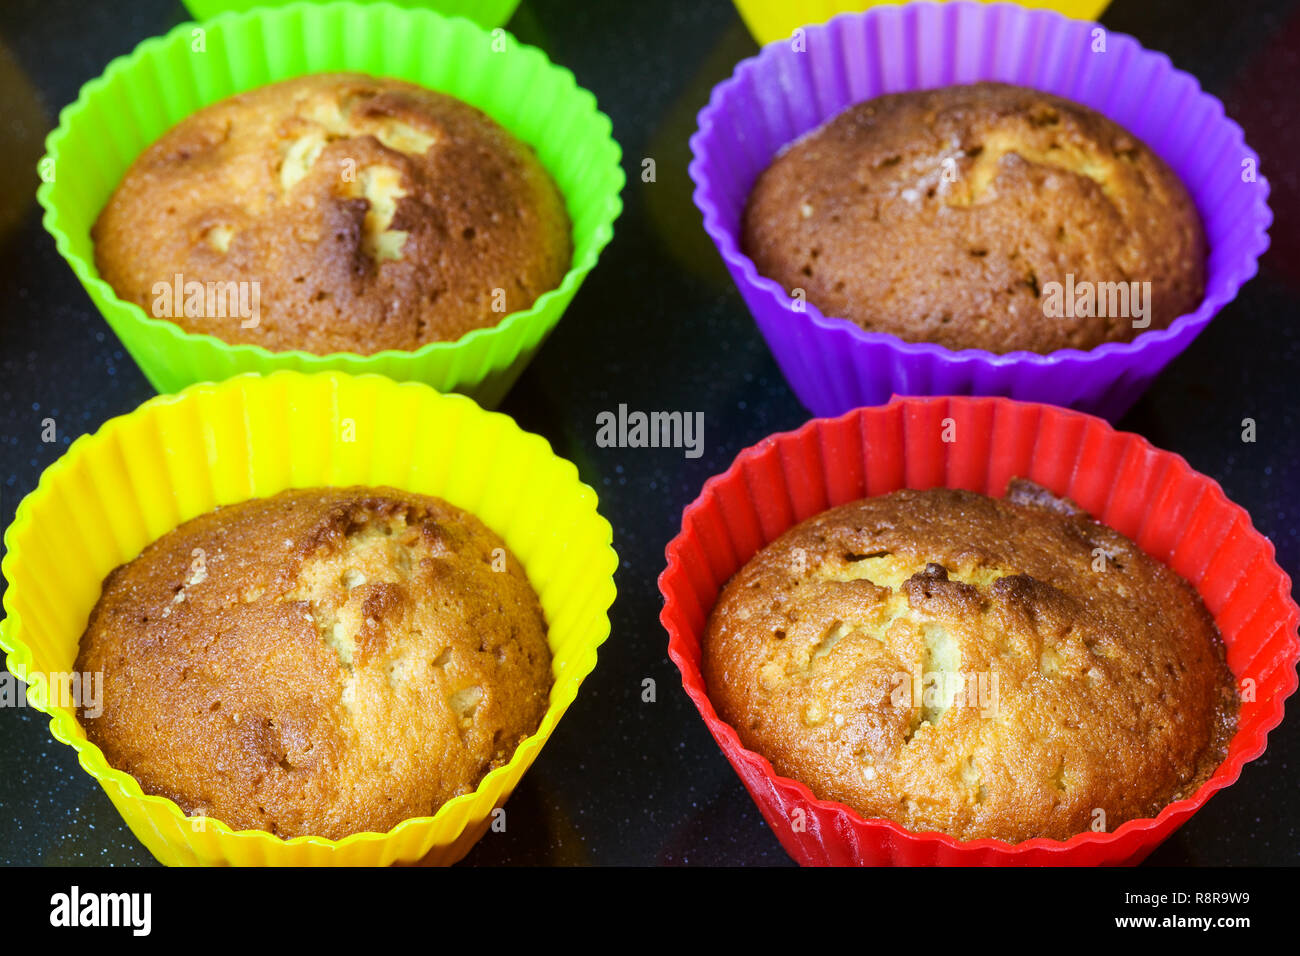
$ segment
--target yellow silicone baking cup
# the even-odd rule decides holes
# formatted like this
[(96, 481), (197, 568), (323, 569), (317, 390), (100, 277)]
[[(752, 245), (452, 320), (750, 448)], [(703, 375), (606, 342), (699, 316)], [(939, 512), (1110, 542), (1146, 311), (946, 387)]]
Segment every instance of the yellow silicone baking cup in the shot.
[[(742, 19), (758, 43), (762, 45), (790, 37), (794, 30), (801, 26), (823, 23), (840, 13), (860, 12), (873, 7), (885, 5), (892, 0), (733, 0)], [(1018, 5), (1030, 8), (1051, 9), (1076, 19), (1095, 20), (1106, 8), (1111, 0), (1020, 0)]]
[[(470, 849), (540, 751), (596, 662), (596, 650), (609, 634), (608, 610), (615, 596), (612, 527), (597, 512), (597, 496), (542, 437), (523, 431), (504, 414), (486, 411), (467, 398), (381, 377), (283, 371), (265, 377), (249, 374), (155, 398), (74, 442), (21, 503), (4, 539), (7, 550), (1, 569), (8, 582), (0, 637), (10, 672), (27, 682), (29, 703), (50, 715), (53, 737), (75, 748), (81, 764), (103, 787), (134, 834), (165, 864), (305, 865), (384, 865), (398, 862), (453, 863)], [(109, 766), (101, 750), (89, 742), (64, 694), (51, 696), (49, 676), (72, 672), (80, 638), (106, 575), (170, 529), (217, 506), (302, 486), (383, 485), (436, 496), (475, 514), (500, 535), (524, 566), (547, 617), (555, 681), (543, 722), (505, 765), (487, 774), (475, 791), (446, 802), (434, 816), (408, 819), (387, 833), (358, 833), (336, 841), (315, 837), (283, 839), (262, 831), (234, 831), (216, 820), (187, 817), (173, 800), (144, 794), (134, 777)]]

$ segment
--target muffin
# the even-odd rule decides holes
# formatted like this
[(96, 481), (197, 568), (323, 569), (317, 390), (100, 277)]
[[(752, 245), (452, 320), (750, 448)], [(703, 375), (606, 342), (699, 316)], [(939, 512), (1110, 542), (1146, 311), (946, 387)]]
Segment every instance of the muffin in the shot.
[(741, 226), (741, 246), (759, 272), (831, 316), (846, 318), (864, 329), (956, 349), (1047, 352), (1129, 341), (1146, 329), (1161, 329), (1198, 306), (1204, 292), (1207, 246), (1197, 209), (1176, 174), (1141, 141), (1107, 118), (1077, 103), (1025, 88), (993, 82), (885, 95), (850, 107), (784, 149), (760, 175), (748, 198)]
[(108, 576), (80, 643), (76, 670), (104, 675), (100, 716), (80, 715), (87, 734), (112, 766), (135, 776), (144, 791), (173, 799), (184, 811), (288, 838), (310, 834), (335, 839), (361, 831), (385, 832), (407, 818), (434, 814), (449, 799), (474, 790), (486, 772), (507, 762), (520, 742), (536, 730), (546, 709), (552, 682), (546, 623), (536, 594), (503, 542), (475, 517), (434, 498), (384, 488), (296, 489), (218, 509), (180, 525)]
[(846, 804), (868, 817), (888, 818), (913, 831), (940, 831), (961, 840), (992, 838), (1014, 843), (1037, 837), (1064, 840), (1085, 830), (1113, 830), (1129, 819), (1155, 816), (1167, 803), (1191, 795), (1222, 762), (1237, 719), (1234, 686), (1216, 627), (1191, 586), (1128, 540), (1035, 485), (1014, 480), (1005, 500), (951, 489), (903, 490), (833, 508), (796, 526), (756, 554), (726, 585), (711, 615), (702, 645), (702, 672), (718, 715), (735, 729), (743, 745), (768, 758), (777, 773), (804, 782), (817, 797)]
[(409, 350), (492, 326), (560, 284), (572, 260), (570, 224), (560, 191), (531, 149), (478, 110), (456, 99), (403, 81), (340, 73), (309, 75), (269, 85), (213, 103), (176, 125), (135, 161), (92, 227), (96, 267), (118, 296), (190, 332), (212, 335), (226, 342), (324, 354)]

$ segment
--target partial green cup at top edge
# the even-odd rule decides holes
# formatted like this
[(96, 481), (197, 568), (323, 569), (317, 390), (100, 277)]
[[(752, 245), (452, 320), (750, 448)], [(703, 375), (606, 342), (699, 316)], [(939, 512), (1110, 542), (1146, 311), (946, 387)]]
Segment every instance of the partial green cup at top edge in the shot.
[[(397, 6), (431, 9), (445, 16), (459, 16), (470, 20), (485, 28), (489, 29), (507, 24), (521, 0), (386, 0)], [(288, 0), (183, 0), (185, 6), (196, 19), (206, 19), (228, 12), (242, 12), (257, 7), (282, 5)]]
[[(285, 369), (382, 374), (394, 379), (423, 381), (441, 391), (460, 391), (494, 408), (550, 333), (612, 235), (624, 182), (620, 149), (592, 94), (578, 86), (571, 72), (550, 62), (540, 50), (521, 44), (504, 31), (488, 32), (466, 20), (384, 3), (297, 4), (222, 15), (201, 24), (184, 23), (164, 36), (143, 41), (132, 53), (110, 63), (103, 75), (87, 83), (48, 138), (37, 197), (45, 211), (44, 224), (101, 313), (155, 388), (170, 393), (198, 381), (218, 381), (240, 373)], [(192, 334), (119, 298), (96, 271), (90, 230), (104, 205), (136, 157), (169, 128), (207, 104), (245, 90), (302, 74), (345, 70), (400, 78), (455, 96), (483, 110), (519, 138), (531, 144), (563, 192), (573, 227), (574, 260), (559, 287), (540, 296), (530, 309), (508, 314), (497, 326), (475, 330), (452, 342), (435, 342), (412, 351), (388, 351), (369, 356), (345, 353), (321, 356), (301, 351), (273, 352), (256, 345), (232, 345), (210, 336)]]

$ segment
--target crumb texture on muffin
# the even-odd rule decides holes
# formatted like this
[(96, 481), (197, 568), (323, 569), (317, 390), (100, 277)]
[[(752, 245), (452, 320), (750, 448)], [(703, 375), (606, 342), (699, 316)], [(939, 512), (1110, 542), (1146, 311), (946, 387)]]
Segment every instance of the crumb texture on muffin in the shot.
[[(957, 349), (1048, 352), (1131, 340), (1142, 331), (1133, 320), (1157, 330), (1196, 308), (1203, 296), (1206, 246), (1198, 211), (1175, 173), (1143, 143), (1111, 120), (1083, 106), (1045, 93), (993, 82), (882, 96), (850, 107), (782, 151), (759, 178), (750, 195), (742, 223), (742, 246), (760, 272), (793, 293), (798, 288), (827, 316), (847, 318), (865, 329)], [(1049, 301), (1049, 283), (1061, 283), (1060, 299)], [(1085, 282), (1097, 299), (1091, 307), (1081, 297)], [(1129, 297), (1136, 282), (1145, 316)]]
[(1237, 702), (1218, 631), (1192, 587), (1122, 536), (1027, 483), (1014, 483), (1007, 500), (956, 490), (902, 491), (837, 507), (800, 524), (760, 551), (727, 584), (712, 614), (703, 645), (703, 670), (712, 701), (746, 746), (769, 758), (777, 773), (805, 782), (817, 797), (845, 803), (869, 817), (889, 818), (914, 831), (941, 831), (963, 840), (990, 837), (1013, 843), (1040, 836), (1062, 840), (1100, 825), (1110, 832), (1129, 819), (1154, 816), (1169, 802), (1192, 794), (1223, 760), (1235, 721)]
[[(353, 74), (316, 74), (269, 85), (213, 103), (172, 128), (137, 159), (105, 207), (92, 231), (97, 269), (119, 296), (189, 331), (278, 350), (299, 349), (319, 354), (412, 349), (496, 324), (508, 313), (526, 309), (541, 295), (559, 285), (571, 262), (570, 224), (561, 194), (533, 151), (482, 112), (452, 97), (405, 82)], [(216, 294), (199, 309), (169, 301), (160, 310), (157, 283), (173, 284), (177, 275), (195, 283), (257, 282), (259, 299), (255, 325)]]
[(543, 612), (521, 566), (496, 535), (473, 516), (435, 498), (386, 489), (300, 489), (217, 509), (171, 531), (108, 576), (81, 643), (77, 669), (103, 673), (103, 714), (82, 723), (111, 765), (135, 776), (145, 791), (174, 799), (188, 814), (202, 813), (238, 829), (338, 838), (360, 831), (384, 832), (408, 817), (434, 814), (448, 799), (473, 790), (488, 771), (507, 762), (522, 739), (538, 729), (553, 680)]

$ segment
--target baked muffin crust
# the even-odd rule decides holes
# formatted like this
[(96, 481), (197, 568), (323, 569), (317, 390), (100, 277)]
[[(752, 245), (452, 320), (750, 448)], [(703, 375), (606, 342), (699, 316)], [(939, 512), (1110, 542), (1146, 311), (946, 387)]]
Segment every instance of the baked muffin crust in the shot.
[(537, 729), (547, 706), (552, 681), (544, 615), (521, 567), (499, 538), (475, 517), (434, 498), (384, 488), (300, 489), (221, 508), (184, 523), (109, 575), (82, 639), (76, 668), (103, 673), (103, 714), (81, 722), (112, 766), (134, 775), (146, 792), (172, 798), (188, 813), (203, 813), (238, 829), (261, 829), (285, 837), (313, 834), (335, 839), (359, 831), (386, 831), (408, 817), (433, 814), (446, 800), (473, 790), (488, 771), (508, 761), (520, 741)]
[[(785, 149), (759, 177), (750, 195), (742, 224), (742, 246), (760, 272), (793, 293), (798, 288), (826, 315), (847, 318), (865, 329), (957, 349), (1050, 351), (1129, 341), (1145, 329), (1134, 327), (1134, 302), (1124, 315), (1068, 315), (1066, 283), (1116, 283), (1150, 282), (1148, 327), (1159, 330), (1199, 305), (1204, 291), (1206, 246), (1198, 213), (1177, 175), (1142, 142), (1103, 115), (1059, 97), (1005, 84), (981, 83), (882, 96), (850, 107)], [(1060, 308), (1046, 302), (1050, 283), (1061, 283)]]
[(158, 315), (156, 283), (190, 282), (258, 282), (258, 324), (246, 326), (246, 317), (219, 314), (189, 315), (174, 302), (163, 316), (188, 331), (277, 350), (371, 354), (387, 349), (410, 350), (430, 342), (453, 340), (531, 306), (539, 295), (559, 285), (571, 263), (570, 225), (561, 194), (532, 150), (480, 111), (452, 97), (401, 81), (354, 74), (316, 74), (276, 83), (219, 101), (185, 119), (148, 148), (133, 164), (92, 229), (97, 269), (120, 297)]
[(745, 745), (769, 758), (777, 773), (802, 781), (820, 798), (844, 802), (869, 817), (887, 817), (914, 831), (939, 830), (962, 840), (990, 837), (1013, 843), (1040, 836), (1062, 840), (1096, 826), (1112, 831), (1129, 819), (1154, 816), (1168, 803), (1193, 793), (1221, 763), (1235, 725), (1236, 696), (1217, 630), (1192, 587), (1123, 537), (1029, 483), (1014, 483), (1008, 500), (957, 490), (900, 491), (834, 508), (798, 525), (760, 551), (726, 585), (711, 615), (701, 661), (711, 700)]

